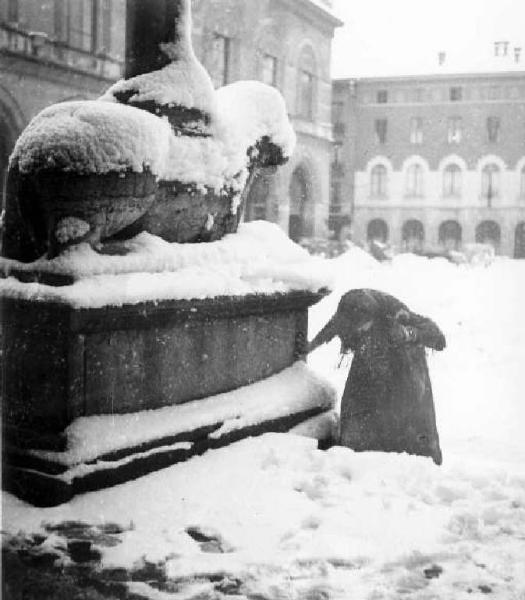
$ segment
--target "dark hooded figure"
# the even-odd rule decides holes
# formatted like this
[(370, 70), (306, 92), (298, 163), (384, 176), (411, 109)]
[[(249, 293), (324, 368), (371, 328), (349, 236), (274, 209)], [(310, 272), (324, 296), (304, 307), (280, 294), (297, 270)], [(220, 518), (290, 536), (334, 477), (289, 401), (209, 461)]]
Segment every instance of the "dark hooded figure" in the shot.
[(442, 457), (436, 423), (432, 392), (426, 360), (425, 347), (443, 351), (446, 344), (443, 334), (431, 320), (410, 311), (407, 306), (392, 296), (373, 289), (356, 289), (348, 292), (341, 298), (336, 313), (312, 341), (308, 347), (309, 352), (337, 336), (341, 339), (341, 353), (352, 351), (354, 355), (342, 399), (340, 426), (340, 443), (357, 451), (403, 452), (431, 457), (436, 464), (441, 464)]

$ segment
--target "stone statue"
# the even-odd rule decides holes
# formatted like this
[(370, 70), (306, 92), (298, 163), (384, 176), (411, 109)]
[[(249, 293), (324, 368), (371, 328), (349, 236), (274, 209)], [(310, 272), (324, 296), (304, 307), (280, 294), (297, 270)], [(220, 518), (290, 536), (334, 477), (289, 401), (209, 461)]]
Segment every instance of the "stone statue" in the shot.
[[(212, 241), (236, 230), (250, 185), (259, 169), (283, 164), (293, 151), (295, 137), (288, 119), (283, 99), (275, 89), (258, 82), (238, 82), (215, 91), (209, 76), (194, 54), (191, 42), (191, 0), (166, 0), (166, 28), (152, 46), (147, 34), (148, 15), (135, 14), (128, 27), (145, 37), (154, 58), (144, 61), (149, 52), (141, 46), (142, 38), (136, 40), (135, 55), (124, 79), (111, 86), (99, 100), (60, 103), (47, 108), (34, 118), (21, 135), (12, 154), (8, 174), (3, 255), (28, 263), (45, 254), (51, 259), (73, 245), (86, 242), (100, 250), (105, 243), (129, 238), (145, 230), (172, 242)], [(135, 11), (149, 11), (148, 3), (135, 3)]]

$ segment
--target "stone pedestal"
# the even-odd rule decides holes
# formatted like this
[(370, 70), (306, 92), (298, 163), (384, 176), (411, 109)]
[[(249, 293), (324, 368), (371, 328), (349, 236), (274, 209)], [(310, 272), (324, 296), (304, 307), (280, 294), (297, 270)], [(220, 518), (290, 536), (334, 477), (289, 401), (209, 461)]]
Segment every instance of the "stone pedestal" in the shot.
[[(114, 463), (111, 468), (84, 476), (61, 478), (67, 467), (51, 459), (41, 459), (42, 454), (58, 454), (66, 450), (65, 428), (75, 419), (86, 416), (131, 413), (177, 405), (231, 391), (264, 379), (290, 366), (303, 354), (307, 331), (307, 308), (323, 297), (323, 292), (290, 292), (281, 294), (226, 297), (203, 300), (168, 301), (92, 309), (78, 309), (58, 303), (5, 298), (2, 302), (4, 333), (3, 417), (5, 448), (4, 487), (25, 499), (40, 505), (53, 505), (68, 499), (77, 493), (119, 483), (243, 437), (269, 431), (284, 431), (327, 409), (312, 407), (245, 428), (214, 441), (208, 437), (209, 431), (194, 430), (181, 433), (169, 440), (152, 437), (147, 444), (120, 450), (117, 457), (98, 457)], [(192, 449), (181, 449), (177, 442), (192, 442)], [(166, 451), (143, 455), (159, 447)], [(222, 425), (217, 422), (210, 431)]]

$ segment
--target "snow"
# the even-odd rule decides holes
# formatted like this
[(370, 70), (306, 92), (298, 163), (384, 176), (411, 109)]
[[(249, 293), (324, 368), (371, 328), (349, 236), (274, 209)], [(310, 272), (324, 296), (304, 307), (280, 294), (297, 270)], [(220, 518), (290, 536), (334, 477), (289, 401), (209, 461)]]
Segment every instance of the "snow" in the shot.
[(290, 157), (294, 150), (296, 142), (295, 132), (288, 118), (286, 106), (283, 98), (279, 91), (275, 88), (257, 81), (239, 81), (217, 89), (218, 108), (220, 116), (218, 125), (220, 137), (227, 140), (228, 146), (231, 152), (236, 152), (240, 148), (247, 148), (251, 146), (258, 140), (266, 136), (276, 145), (281, 148), (284, 157)]
[[(445, 464), (437, 468), (430, 459), (401, 454), (359, 453), (336, 446), (327, 451), (318, 450), (313, 440), (290, 434), (271, 434), (246, 440), (114, 488), (83, 495), (60, 507), (41, 509), (28, 506), (7, 493), (4, 497), (4, 528), (12, 533), (42, 531), (43, 524), (75, 519), (97, 524), (116, 522), (126, 527), (118, 545), (104, 549), (103, 565), (135, 567), (148, 562), (163, 566), (168, 577), (178, 582), (170, 597), (179, 600), (228, 598), (213, 586), (223, 576), (243, 582), (238, 598), (330, 600), (463, 600), (488, 596), (497, 600), (522, 600), (525, 596), (525, 405), (523, 398), (525, 261), (496, 258), (490, 265), (455, 265), (440, 259), (431, 260), (404, 254), (385, 264), (376, 263), (356, 247), (343, 256), (324, 264), (338, 275), (334, 293), (310, 310), (312, 337), (331, 315), (341, 294), (351, 287), (374, 287), (398, 296), (413, 309), (434, 319), (447, 335), (447, 350), (428, 355)], [(309, 367), (329, 379), (341, 392), (349, 364), (338, 369), (338, 345), (336, 341), (317, 350), (309, 360)], [(212, 554), (187, 533), (190, 526), (212, 533), (226, 550)], [(151, 598), (162, 598), (164, 593), (145, 584), (131, 584)], [(61, 545), (61, 536), (47, 543)]]
[(339, 423), (339, 418), (337, 412), (334, 410), (329, 410), (304, 421), (290, 430), (290, 432), (296, 435), (303, 436), (319, 440), (335, 439), (337, 435)]
[(191, 42), (191, 27), (192, 23), (190, 7), (190, 0), (184, 0), (182, 13), (177, 21), (177, 43), (166, 43), (161, 46), (162, 50), (172, 61), (162, 69), (133, 77), (127, 80), (120, 80), (108, 89), (102, 99), (114, 102), (115, 94), (131, 91), (135, 93), (128, 99), (132, 102), (153, 101), (160, 105), (174, 105), (189, 108), (196, 108), (209, 115), (215, 113), (216, 102), (213, 85), (209, 75), (202, 65), (196, 58)]
[(287, 115), (285, 103), (280, 93), (272, 87), (257, 81), (231, 83), (215, 93), (217, 115), (210, 126), (209, 137), (177, 135), (171, 130), (168, 120), (131, 106), (101, 101), (74, 101), (57, 104), (45, 109), (34, 118), (18, 139), (11, 157), (12, 164), (17, 163), (21, 173), (31, 173), (50, 168), (82, 174), (135, 171), (142, 173), (146, 167), (160, 180), (175, 181), (201, 188), (205, 186), (219, 193), (229, 189), (241, 192), (246, 181), (249, 162), (248, 150), (265, 136), (281, 149), (284, 158), (290, 157), (295, 147), (296, 137)]
[(317, 408), (328, 410), (334, 406), (334, 394), (331, 386), (319, 376), (310, 371), (303, 362), (298, 362), (282, 372), (245, 387), (204, 399), (158, 409), (118, 415), (112, 414), (77, 418), (66, 430), (67, 448), (65, 452), (34, 451), (34, 455), (68, 465), (75, 465), (124, 448), (133, 447), (152, 440), (164, 438), (210, 426), (217, 426), (209, 437), (216, 440), (231, 432), (269, 420)]
[(201, 64), (196, 61), (193, 51), (184, 51), (183, 55), (177, 53), (179, 48), (172, 44), (163, 45), (166, 54), (171, 57), (178, 57), (177, 61), (171, 62), (162, 69), (136, 76), (126, 80), (120, 80), (111, 86), (99, 100), (114, 102), (116, 93), (135, 92), (128, 101), (137, 103), (149, 101), (153, 101), (159, 105), (174, 105), (198, 109), (208, 114), (215, 114), (216, 108), (216, 100), (212, 83), (210, 77)]
[(11, 163), (17, 162), (21, 173), (33, 173), (42, 169), (56, 169), (84, 174), (133, 171), (142, 172), (146, 166), (155, 176), (161, 173), (169, 150), (172, 133), (168, 122), (138, 108), (96, 101), (70, 101), (53, 105), (40, 112), (29, 124), (18, 139), (11, 157)]
[(12, 276), (0, 280), (0, 296), (66, 303), (77, 308), (98, 308), (104, 306), (173, 299), (181, 300), (252, 294), (267, 294), (297, 290), (316, 291), (331, 284), (332, 274), (322, 260), (311, 257), (304, 249), (292, 242), (277, 225), (262, 221), (240, 224), (238, 231), (215, 242), (195, 244), (169, 243), (154, 235), (143, 233), (124, 244), (130, 252), (122, 257), (99, 254), (86, 243), (74, 246), (52, 260), (42, 258), (31, 264), (0, 258), (0, 271), (8, 276), (12, 269), (72, 275), (77, 279), (72, 285), (57, 287), (36, 283), (22, 283)]

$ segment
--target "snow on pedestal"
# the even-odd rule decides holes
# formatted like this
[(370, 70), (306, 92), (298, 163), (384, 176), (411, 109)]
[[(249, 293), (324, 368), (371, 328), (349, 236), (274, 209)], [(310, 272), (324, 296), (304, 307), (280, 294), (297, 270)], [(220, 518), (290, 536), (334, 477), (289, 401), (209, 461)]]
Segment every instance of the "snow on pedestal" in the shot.
[[(69, 495), (91, 489), (107, 486), (128, 478), (131, 467), (135, 477), (169, 464), (183, 460), (212, 448), (218, 448), (249, 435), (258, 435), (266, 431), (285, 431), (303, 421), (330, 420), (335, 401), (335, 393), (331, 385), (314, 373), (301, 361), (279, 373), (251, 385), (223, 394), (177, 406), (126, 414), (95, 415), (76, 419), (65, 429), (66, 449), (62, 451), (30, 450), (25, 457), (26, 466), (39, 468), (46, 477), (64, 489), (63, 501)], [(304, 434), (314, 438), (316, 430), (305, 429)]]
[[(0, 292), (3, 297), (40, 301), (47, 300), (80, 308), (97, 308), (166, 300), (188, 300), (252, 294), (268, 294), (304, 290), (313, 292), (331, 285), (330, 273), (321, 259), (313, 258), (302, 248), (290, 240), (277, 225), (260, 221), (241, 225), (238, 232), (215, 242), (196, 244), (169, 243), (148, 233), (143, 233), (125, 243), (126, 255), (116, 256), (99, 254), (87, 244), (78, 245), (52, 260), (43, 258), (29, 264), (0, 257), (0, 272), (4, 277), (0, 282)], [(45, 275), (61, 279), (71, 285), (60, 286), (43, 284), (36, 282)], [(29, 283), (32, 278), (37, 281)]]
[[(323, 260), (313, 258), (286, 236), (277, 226), (262, 221), (243, 225), (237, 233), (208, 244), (175, 244), (144, 232), (127, 243), (125, 255), (111, 256), (98, 254), (87, 244), (76, 246), (52, 260), (43, 258), (29, 264), (1, 258), (0, 267), (6, 277), (0, 281), (4, 318), (6, 429), (8, 443), (6, 475), (7, 486), (23, 497), (39, 504), (55, 504), (79, 492), (129, 479), (247, 435), (273, 430), (284, 431), (321, 414), (324, 426), (310, 424), (304, 432), (324, 438), (330, 437), (329, 419), (334, 397), (300, 364), (287, 371), (304, 354), (307, 331), (307, 308), (322, 298), (331, 280)], [(82, 444), (94, 454), (81, 457), (68, 469), (61, 464), (71, 454), (70, 441), (81, 429), (92, 430), (92, 423), (116, 426), (121, 435), (119, 444), (110, 432), (99, 436), (112, 446), (106, 449), (102, 472), (91, 463), (98, 458), (97, 433)], [(55, 286), (26, 280), (36, 273), (69, 279), (70, 284)], [(286, 393), (272, 395), (270, 377), (282, 377)], [(137, 430), (123, 426), (135, 422)]]

